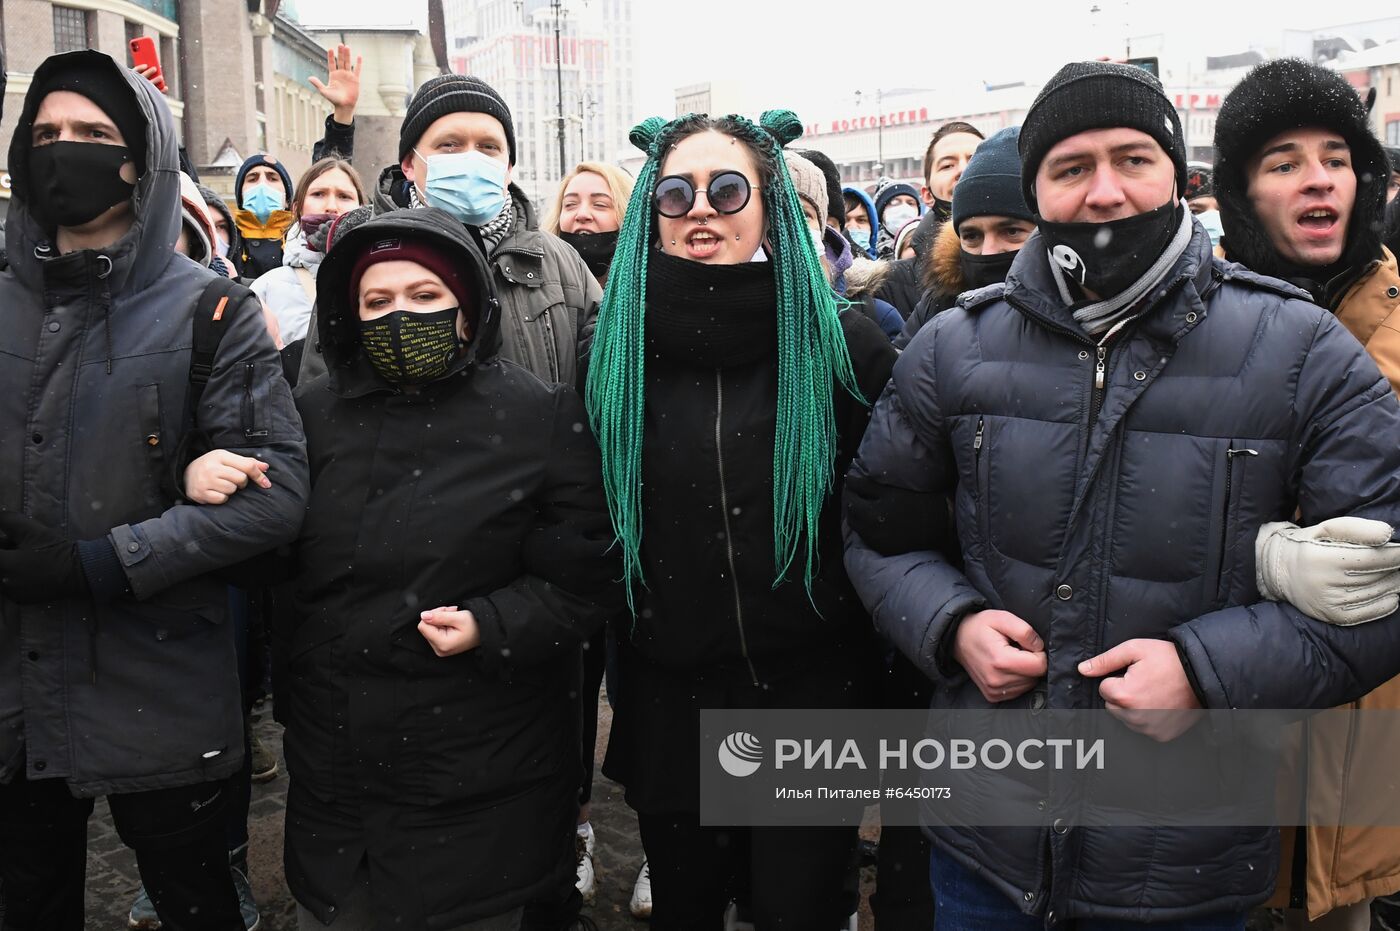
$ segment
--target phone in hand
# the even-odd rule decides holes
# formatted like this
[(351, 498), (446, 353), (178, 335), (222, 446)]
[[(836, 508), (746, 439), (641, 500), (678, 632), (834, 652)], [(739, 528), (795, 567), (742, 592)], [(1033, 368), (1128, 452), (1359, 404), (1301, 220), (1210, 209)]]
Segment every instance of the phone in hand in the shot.
[(152, 37), (145, 36), (133, 39), (129, 43), (134, 68), (154, 68), (158, 74), (152, 81), (162, 93), (166, 92), (167, 87), (163, 77), (160, 73), (160, 63), (155, 41)]
[(1149, 57), (1145, 57), (1129, 58), (1125, 60), (1125, 64), (1143, 69), (1151, 74), (1155, 77), (1161, 78), (1160, 72), (1159, 59), (1156, 55)]

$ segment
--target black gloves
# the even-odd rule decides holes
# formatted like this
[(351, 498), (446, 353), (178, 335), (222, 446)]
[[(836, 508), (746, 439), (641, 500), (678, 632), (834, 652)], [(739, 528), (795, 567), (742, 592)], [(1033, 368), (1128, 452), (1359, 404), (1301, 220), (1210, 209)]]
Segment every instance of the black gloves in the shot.
[[(10, 511), (0, 511), (0, 593), (18, 604), (37, 604), (92, 595), (107, 600), (125, 591), (127, 586), (124, 572), (110, 543), (104, 538), (94, 541), (74, 542), (53, 531), (43, 524), (22, 514)], [(93, 585), (91, 579), (99, 579), (101, 584)]]

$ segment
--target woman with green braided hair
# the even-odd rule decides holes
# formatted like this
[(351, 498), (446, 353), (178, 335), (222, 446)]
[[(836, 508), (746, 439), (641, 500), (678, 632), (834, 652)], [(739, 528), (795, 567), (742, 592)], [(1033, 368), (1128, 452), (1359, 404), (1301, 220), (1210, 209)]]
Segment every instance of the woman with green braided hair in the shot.
[(769, 111), (758, 125), (744, 118), (688, 115), (671, 122), (652, 119), (633, 129), (632, 140), (648, 154), (626, 212), (589, 358), (585, 402), (603, 454), (603, 476), (632, 609), (619, 626), (618, 687), (605, 772), (625, 786), (651, 864), (654, 930), (717, 929), (735, 888), (751, 887), (755, 927), (836, 931), (853, 908), (840, 891), (856, 840), (855, 828), (713, 828), (698, 824), (699, 710), (706, 708), (840, 708), (866, 705), (879, 667), (871, 626), (844, 573), (839, 510), (841, 481), (896, 356), (882, 332), (859, 312), (842, 312), (822, 270), (780, 149), (802, 131), (791, 112)]

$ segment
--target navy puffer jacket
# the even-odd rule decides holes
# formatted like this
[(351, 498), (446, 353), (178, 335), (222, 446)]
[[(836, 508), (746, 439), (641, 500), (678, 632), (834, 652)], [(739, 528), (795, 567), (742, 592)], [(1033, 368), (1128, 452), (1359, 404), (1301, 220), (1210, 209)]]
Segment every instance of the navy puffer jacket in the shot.
[[(1348, 513), (1400, 525), (1400, 407), (1372, 361), (1336, 320), (1289, 286), (1211, 257), (1208, 237), (1198, 223), (1190, 245), (1140, 316), (1106, 344), (1104, 389), (1094, 386), (1099, 346), (1086, 336), (1056, 295), (1043, 242), (1035, 235), (1021, 251), (1005, 283), (972, 293), (922, 329), (899, 359), (847, 479), (847, 508), (876, 510), (914, 494), (948, 494), (953, 502), (964, 567), (956, 570), (929, 539), (892, 547), (849, 533), (846, 567), (876, 626), (936, 682), (935, 708), (986, 708), (986, 700), (950, 656), (955, 623), (970, 611), (985, 607), (1010, 611), (1029, 622), (1048, 645), (1049, 677), (1008, 707), (1103, 708), (1096, 681), (1079, 676), (1076, 664), (1130, 638), (1167, 638), (1177, 644), (1199, 696), (1208, 708), (1327, 708), (1352, 700), (1400, 672), (1400, 617), (1348, 628), (1315, 622), (1288, 605), (1258, 600), (1253, 543), (1261, 523), (1300, 516), (1305, 526)], [(926, 828), (940, 851), (981, 873), (1030, 914), (1159, 922), (1247, 908), (1269, 896), (1278, 867), (1276, 828), (1067, 828)], [(852, 528), (898, 521), (905, 507), (882, 514), (850, 513)], [(910, 541), (914, 528), (890, 537)]]

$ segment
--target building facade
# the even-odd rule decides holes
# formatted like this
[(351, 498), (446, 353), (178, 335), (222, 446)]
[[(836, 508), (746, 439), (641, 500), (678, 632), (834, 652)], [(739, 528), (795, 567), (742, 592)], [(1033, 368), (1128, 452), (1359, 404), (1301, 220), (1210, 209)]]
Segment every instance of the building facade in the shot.
[[(632, 0), (552, 0), (444, 0), (444, 12), (452, 71), (478, 76), (496, 89), (511, 108), (516, 138), (515, 180), (540, 206), (553, 197), (563, 173), (582, 160), (616, 162), (624, 156), (636, 109), (633, 70)], [(556, 58), (556, 29), (559, 53)]]
[(167, 99), (188, 155), (204, 182), (228, 197), (237, 165), (249, 154), (269, 150), (283, 160), (294, 178), (309, 166), (313, 142), (321, 137), (324, 118), (331, 110), (306, 80), (315, 73), (325, 78), (325, 49), (270, 0), (4, 0), (0, 7), (0, 42), (5, 47), (8, 83), (0, 139), (0, 210), (8, 200), (8, 147), (34, 70), (49, 54), (91, 47), (129, 64), (128, 41), (141, 35), (155, 39), (168, 89)]

